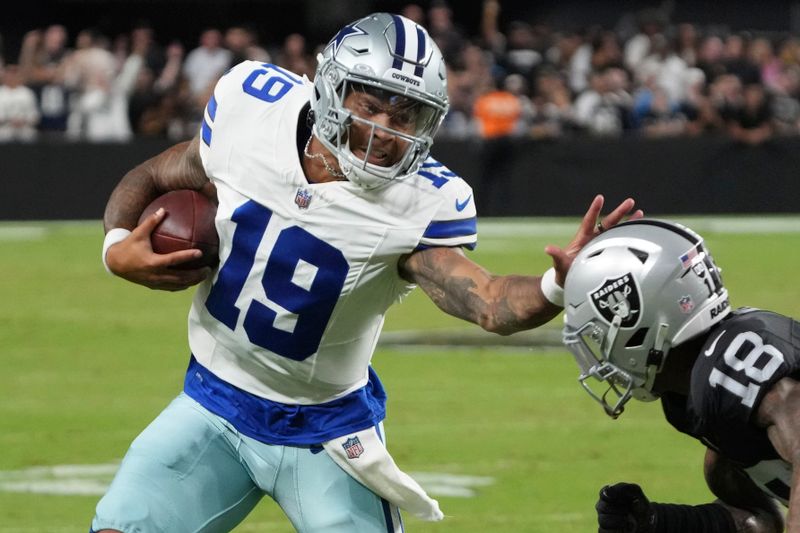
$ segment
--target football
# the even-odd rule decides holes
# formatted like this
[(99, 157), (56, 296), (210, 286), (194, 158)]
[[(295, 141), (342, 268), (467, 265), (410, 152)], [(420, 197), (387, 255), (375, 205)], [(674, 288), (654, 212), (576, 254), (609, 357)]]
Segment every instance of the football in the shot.
[(145, 208), (140, 217), (139, 224), (147, 217), (162, 207), (167, 211), (164, 219), (154, 229), (151, 235), (151, 244), (154, 252), (164, 254), (182, 250), (196, 248), (202, 250), (203, 254), (201, 258), (178, 265), (173, 268), (190, 269), (216, 265), (218, 261), (218, 245), (219, 241), (215, 226), (216, 205), (208, 198), (196, 190), (183, 189), (168, 192), (158, 197)]

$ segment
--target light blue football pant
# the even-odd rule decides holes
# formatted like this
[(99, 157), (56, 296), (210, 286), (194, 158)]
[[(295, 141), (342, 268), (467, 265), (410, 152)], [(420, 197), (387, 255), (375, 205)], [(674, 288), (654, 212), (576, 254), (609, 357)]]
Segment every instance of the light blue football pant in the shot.
[(211, 413), (182, 392), (132, 443), (108, 491), (98, 504), (91, 530), (115, 529), (128, 533), (230, 532), (255, 506), (266, 493), (278, 503), (299, 533), (398, 533), (403, 530), (398, 510), (349, 476), (320, 448), (296, 447), (264, 444), (241, 434), (223, 419)]

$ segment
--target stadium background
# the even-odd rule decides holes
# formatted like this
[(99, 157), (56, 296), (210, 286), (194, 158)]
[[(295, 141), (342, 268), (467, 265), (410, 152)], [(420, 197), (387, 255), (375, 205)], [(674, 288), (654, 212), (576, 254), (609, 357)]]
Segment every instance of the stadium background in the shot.
[[(131, 440), (179, 390), (186, 362), (185, 316), (192, 293), (149, 292), (106, 275), (98, 259), (103, 230), (99, 221), (106, 195), (123, 171), (169, 144), (163, 139), (136, 139), (126, 144), (46, 141), (0, 145), (0, 291), (0, 525), (0, 533), (85, 532), (97, 499)], [(578, 387), (574, 362), (558, 345), (559, 318), (541, 330), (505, 338), (490, 336), (441, 314), (417, 291), (391, 311), (374, 363), (389, 392), (388, 437), (395, 459), (436, 494), (449, 518), (439, 525), (408, 520), (409, 532), (592, 532), (594, 502), (599, 486), (617, 480), (640, 482), (655, 500), (697, 503), (711, 499), (702, 479), (702, 446), (666, 427), (657, 404), (632, 405), (620, 420), (610, 422)], [(796, 272), (800, 259), (800, 219), (797, 215), (797, 138), (784, 137), (762, 146), (744, 146), (720, 136), (714, 138), (514, 140), (509, 179), (496, 189), (489, 218), (481, 218), (475, 258), (496, 273), (541, 272), (547, 267), (544, 244), (568, 242), (583, 207), (595, 192), (606, 192), (611, 202), (632, 194), (649, 213), (670, 216), (703, 232), (720, 265), (734, 306), (748, 304), (800, 317)], [(91, 23), (111, 33), (128, 31), (132, 18), (146, 17), (159, 35), (181, 38), (190, 46), (204, 25), (267, 21), (278, 39), (295, 30), (323, 40), (343, 21), (373, 9), (399, 9), (401, 2), (329, 2), (69, 1), (16, 3), (7, 7), (0, 25), (7, 59), (26, 29), (60, 22), (73, 33)], [(776, 33), (798, 33), (796, 2), (730, 3), (674, 2), (675, 19)], [(642, 2), (547, 2), (502, 4), (508, 18), (545, 17), (555, 25), (615, 24), (622, 13), (638, 10)], [(442, 140), (434, 153), (480, 188), (481, 140)], [(267, 501), (236, 531), (288, 533), (291, 529), (274, 505)], [(456, 21), (474, 32), (482, 2), (453, 2)]]

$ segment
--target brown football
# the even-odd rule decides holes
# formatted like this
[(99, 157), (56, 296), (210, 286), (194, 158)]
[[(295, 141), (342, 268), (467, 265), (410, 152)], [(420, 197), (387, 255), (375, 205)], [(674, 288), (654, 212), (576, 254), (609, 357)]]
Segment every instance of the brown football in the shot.
[(168, 192), (158, 197), (145, 208), (140, 217), (139, 223), (163, 206), (167, 215), (151, 233), (151, 244), (154, 252), (164, 254), (182, 250), (196, 248), (202, 250), (203, 256), (199, 259), (177, 265), (173, 268), (190, 269), (206, 266), (215, 266), (218, 262), (218, 245), (219, 241), (215, 226), (216, 205), (202, 193), (194, 190), (184, 189)]

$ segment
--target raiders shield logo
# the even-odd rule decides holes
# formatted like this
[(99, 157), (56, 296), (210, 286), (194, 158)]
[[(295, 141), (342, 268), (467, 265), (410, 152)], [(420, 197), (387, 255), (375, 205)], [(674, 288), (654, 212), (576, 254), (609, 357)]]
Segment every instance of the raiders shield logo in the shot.
[(615, 316), (619, 316), (621, 320), (620, 328), (634, 328), (637, 324), (641, 315), (641, 298), (639, 289), (632, 275), (628, 273), (616, 278), (604, 280), (603, 284), (593, 290), (589, 294), (591, 302), (601, 317), (610, 324)]

